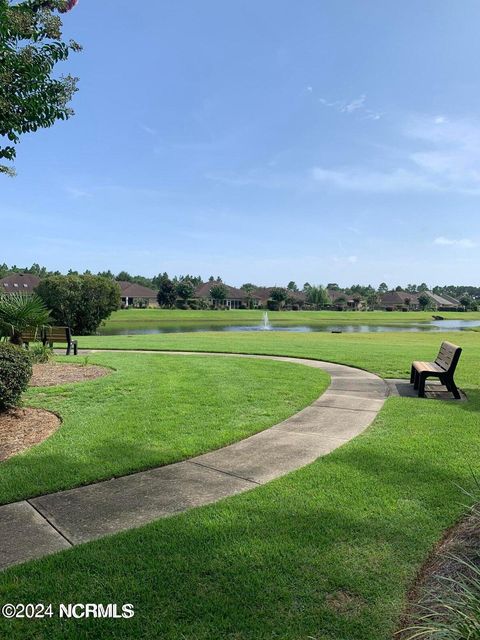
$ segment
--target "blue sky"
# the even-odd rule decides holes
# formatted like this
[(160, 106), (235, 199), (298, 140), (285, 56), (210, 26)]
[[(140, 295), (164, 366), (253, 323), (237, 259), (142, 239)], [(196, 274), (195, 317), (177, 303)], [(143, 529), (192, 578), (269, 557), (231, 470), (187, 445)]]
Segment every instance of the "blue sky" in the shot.
[(222, 276), (227, 283), (285, 284), (289, 281), (405, 284), (410, 282), (478, 284), (480, 235), (480, 123), (479, 40), (480, 6), (476, 0), (402, 0), (236, 0), (173, 1), (82, 0), (65, 19), (65, 35), (77, 39), (85, 48), (62, 68), (80, 77), (80, 90), (74, 100), (75, 118), (24, 138), (18, 149), (17, 179), (0, 178), (0, 211), (1, 245), (0, 262), (30, 264), (35, 261), (54, 269), (126, 270), (147, 275), (163, 272)]

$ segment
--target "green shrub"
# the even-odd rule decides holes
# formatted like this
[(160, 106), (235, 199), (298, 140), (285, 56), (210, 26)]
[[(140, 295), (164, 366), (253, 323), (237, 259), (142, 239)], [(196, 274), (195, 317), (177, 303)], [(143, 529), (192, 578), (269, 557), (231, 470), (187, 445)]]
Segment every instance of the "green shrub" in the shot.
[(43, 364), (49, 362), (53, 355), (53, 350), (48, 346), (38, 342), (33, 344), (32, 343), (28, 352), (32, 363), (35, 364)]
[(17, 346), (7, 343), (0, 343), (0, 412), (19, 405), (21, 395), (26, 389), (32, 374), (32, 365), (29, 353)]
[(267, 309), (271, 311), (279, 311), (280, 309), (280, 305), (281, 303), (279, 301), (271, 299), (267, 300)]
[(51, 310), (53, 321), (57, 325), (70, 327), (75, 335), (80, 335), (94, 334), (103, 321), (109, 317), (111, 313), (119, 308), (121, 300), (120, 288), (117, 282), (106, 277), (89, 275), (68, 275), (66, 276), (52, 276), (42, 279), (36, 290), (37, 293)]

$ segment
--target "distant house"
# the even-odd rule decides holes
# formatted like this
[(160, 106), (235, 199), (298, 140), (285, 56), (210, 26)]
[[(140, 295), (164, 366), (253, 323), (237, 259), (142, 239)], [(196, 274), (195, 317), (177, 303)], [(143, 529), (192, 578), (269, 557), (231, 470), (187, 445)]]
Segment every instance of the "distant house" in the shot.
[(421, 309), (419, 300), (422, 295), (426, 295), (430, 301), (429, 306), (435, 310), (442, 311), (456, 310), (461, 308), (460, 302), (454, 298), (445, 294), (439, 295), (433, 293), (429, 290), (422, 292), (412, 293), (404, 291), (393, 291), (387, 292), (380, 297), (380, 302), (379, 307), (386, 310), (403, 309), (415, 311)]
[(0, 294), (4, 293), (8, 294), (21, 292), (26, 293), (33, 293), (35, 288), (40, 284), (40, 277), (30, 274), (22, 274), (20, 273), (7, 276), (0, 280)]
[(332, 306), (337, 307), (345, 307), (350, 310), (358, 310), (362, 309), (365, 305), (365, 301), (359, 296), (355, 294), (348, 294), (343, 291), (335, 289), (327, 289), (327, 294), (330, 300)]
[[(266, 306), (269, 299), (271, 299), (273, 291), (279, 287), (258, 287), (253, 290), (251, 295), (257, 299), (259, 304), (258, 306)], [(306, 297), (305, 293), (298, 291), (294, 291), (286, 289), (286, 291), (288, 298), (286, 302), (287, 306), (290, 304), (301, 306), (306, 302)]]
[[(249, 299), (254, 299), (254, 306), (257, 306), (258, 301), (256, 297), (252, 294), (249, 295), (246, 291), (221, 283), (215, 281), (211, 282), (204, 283), (198, 286), (195, 291), (194, 297), (198, 299), (202, 299), (208, 302), (212, 306), (219, 306), (234, 309), (238, 309), (248, 305)], [(226, 288), (227, 292), (226, 298), (222, 300), (216, 300), (211, 297), (211, 290), (216, 284), (221, 284)]]
[(122, 307), (126, 308), (131, 307), (158, 307), (157, 296), (157, 291), (148, 288), (135, 283), (124, 281), (118, 281), (118, 285), (120, 286)]
[(461, 308), (462, 306), (459, 300), (456, 299), (451, 296), (442, 293), (441, 295), (435, 294), (429, 291), (424, 292), (430, 299), (434, 308), (439, 311), (453, 311)]
[[(271, 299), (272, 293), (276, 287), (258, 287), (249, 292), (232, 286), (221, 283), (227, 289), (227, 297), (223, 300), (214, 300), (211, 295), (211, 288), (220, 283), (214, 281), (201, 284), (197, 288), (195, 292), (195, 298), (207, 301), (209, 305), (224, 307), (232, 309), (238, 309), (250, 306), (254, 308), (267, 307), (267, 301)], [(302, 292), (296, 292), (287, 290), (288, 298), (287, 304), (298, 304), (300, 307), (305, 301), (306, 295)]]
[(381, 295), (379, 305), (380, 308), (386, 310), (396, 310), (400, 309), (411, 310), (416, 310), (420, 309), (419, 301), (419, 297), (421, 294), (402, 291), (390, 291)]

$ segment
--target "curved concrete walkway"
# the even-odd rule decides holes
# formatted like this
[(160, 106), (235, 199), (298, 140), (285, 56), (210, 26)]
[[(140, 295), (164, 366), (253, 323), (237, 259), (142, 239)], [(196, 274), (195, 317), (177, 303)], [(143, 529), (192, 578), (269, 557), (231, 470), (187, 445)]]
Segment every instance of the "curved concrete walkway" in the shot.
[(0, 569), (50, 554), (97, 538), (144, 525), (155, 520), (249, 490), (301, 467), (330, 452), (359, 434), (373, 421), (388, 395), (388, 388), (384, 381), (373, 374), (346, 366), (301, 358), (189, 352), (151, 352), (160, 355), (246, 357), (291, 362), (324, 370), (331, 376), (331, 384), (325, 393), (311, 405), (283, 422), (239, 442), (185, 461), (73, 489), (10, 504), (0, 507)]

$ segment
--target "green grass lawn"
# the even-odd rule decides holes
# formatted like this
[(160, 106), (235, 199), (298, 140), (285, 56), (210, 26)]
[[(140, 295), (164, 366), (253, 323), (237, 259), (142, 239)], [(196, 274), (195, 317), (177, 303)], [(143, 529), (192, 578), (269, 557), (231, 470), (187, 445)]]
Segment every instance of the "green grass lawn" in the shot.
[[(458, 379), (469, 395), (468, 403), (390, 398), (372, 427), (352, 441), (310, 465), (248, 493), (154, 523), (143, 528), (100, 540), (8, 571), (0, 576), (0, 602), (133, 602), (137, 613), (132, 620), (30, 621), (0, 621), (0, 635), (16, 640), (138, 638), (173, 640), (390, 640), (403, 606), (407, 590), (432, 547), (465, 510), (466, 498), (458, 487), (473, 488), (472, 470), (480, 474), (480, 395), (479, 382), (480, 334), (473, 333), (449, 334), (286, 335), (216, 334), (176, 336), (140, 336), (127, 341), (138, 348), (204, 349), (294, 354), (349, 363), (387, 375), (406, 375), (412, 357), (432, 358), (444, 336), (460, 343), (466, 349), (459, 366)], [(123, 338), (109, 338), (103, 346), (124, 346)], [(92, 338), (97, 347), (104, 339)]]
[[(130, 309), (114, 312), (105, 324), (105, 330), (118, 329), (159, 327), (171, 325), (188, 328), (191, 324), (219, 325), (230, 324), (253, 324), (262, 322), (264, 310), (249, 310), (209, 311), (149, 309)], [(270, 322), (276, 323), (297, 325), (308, 324), (312, 325), (333, 324), (399, 324), (423, 322), (431, 322), (433, 312), (384, 312), (380, 311), (366, 312), (347, 311), (343, 312), (331, 311), (286, 311), (276, 312), (268, 311)], [(438, 313), (447, 319), (480, 320), (480, 312), (442, 312)]]
[(248, 359), (164, 356), (141, 354), (110, 353), (88, 358), (90, 363), (106, 365), (116, 370), (109, 376), (85, 383), (46, 388), (31, 389), (25, 397), (25, 404), (53, 410), (64, 419), (61, 428), (45, 442), (0, 464), (0, 504), (182, 460), (244, 438), (276, 423), (295, 413), (318, 397), (328, 385), (328, 376), (323, 372), (295, 364)]
[(186, 350), (290, 355), (348, 364), (375, 372), (384, 377), (408, 377), (411, 363), (414, 359), (433, 360), (436, 356), (442, 340), (449, 340), (465, 348), (459, 367), (457, 376), (461, 384), (479, 385), (478, 364), (480, 360), (480, 335), (476, 332), (464, 331), (447, 333), (376, 333), (352, 334), (263, 332), (255, 333), (242, 332), (236, 333), (213, 332), (178, 334), (164, 334), (121, 336), (86, 336), (79, 339), (80, 348), (110, 349)]

